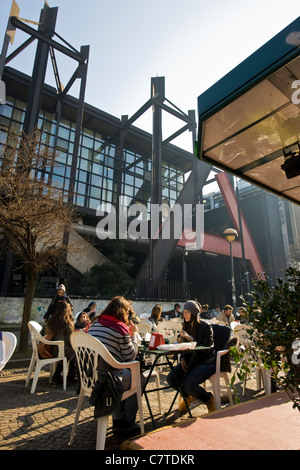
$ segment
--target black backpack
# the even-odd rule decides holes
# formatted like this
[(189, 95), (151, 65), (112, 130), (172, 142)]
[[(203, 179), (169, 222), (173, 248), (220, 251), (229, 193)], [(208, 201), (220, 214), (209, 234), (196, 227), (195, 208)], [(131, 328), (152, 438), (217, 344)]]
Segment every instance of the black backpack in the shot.
[[(233, 334), (232, 330), (228, 327), (224, 325), (216, 324), (212, 324), (214, 335), (214, 348), (216, 353), (221, 350), (228, 349), (232, 346), (235, 346), (237, 342), (237, 338)], [(221, 357), (221, 364), (220, 366), (221, 372), (231, 372), (230, 352)]]
[(103, 370), (98, 372), (98, 379), (93, 388), (89, 401), (92, 406), (95, 406), (94, 414), (94, 418), (98, 418), (104, 416), (112, 414), (112, 412), (119, 408), (124, 390), (122, 382), (118, 376), (107, 370)]

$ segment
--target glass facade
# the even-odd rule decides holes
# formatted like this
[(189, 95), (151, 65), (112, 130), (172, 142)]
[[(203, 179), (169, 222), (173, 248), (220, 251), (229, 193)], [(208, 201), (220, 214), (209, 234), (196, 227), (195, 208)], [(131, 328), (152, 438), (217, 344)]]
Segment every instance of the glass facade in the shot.
[[(103, 204), (116, 206), (118, 190), (119, 152), (118, 145), (107, 141), (107, 137), (92, 129), (82, 128), (75, 180), (73, 203), (83, 209), (96, 210), (99, 205)], [(70, 179), (75, 137), (75, 123), (62, 117), (58, 126), (55, 114), (42, 110), (39, 115), (38, 126), (41, 132), (40, 139), (40, 145), (53, 149), (56, 145), (55, 164), (50, 168), (45, 169), (45, 179), (60, 188), (67, 194), (70, 186)], [(120, 194), (127, 197), (128, 205), (139, 202), (149, 208), (151, 190), (151, 158), (127, 148), (125, 140), (125, 148), (123, 152), (122, 171)], [(5, 143), (8, 127), (13, 126), (18, 131), (22, 131), (26, 108), (26, 103), (8, 96), (5, 105), (0, 106), (0, 143)], [(162, 201), (172, 207), (183, 187), (185, 176), (182, 168), (168, 162), (163, 162), (162, 173)]]

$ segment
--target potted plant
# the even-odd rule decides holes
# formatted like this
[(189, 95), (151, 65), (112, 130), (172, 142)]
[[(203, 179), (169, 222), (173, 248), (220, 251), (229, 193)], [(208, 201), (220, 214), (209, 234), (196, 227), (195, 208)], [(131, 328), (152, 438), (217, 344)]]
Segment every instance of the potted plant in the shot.
[(242, 348), (235, 347), (231, 348), (234, 359), (239, 365), (232, 379), (232, 385), (237, 377), (243, 381), (246, 374), (251, 373), (253, 367), (259, 365), (270, 371), (273, 384), (282, 387), (293, 401), (293, 407), (300, 411), (300, 354), (296, 353), (293, 347), (300, 338), (300, 271), (293, 267), (286, 269), (284, 279), (277, 279), (275, 286), (272, 286), (270, 280), (264, 275), (257, 280), (253, 281), (253, 288), (248, 301), (243, 300), (249, 319), (247, 330), (249, 340), (247, 345)]

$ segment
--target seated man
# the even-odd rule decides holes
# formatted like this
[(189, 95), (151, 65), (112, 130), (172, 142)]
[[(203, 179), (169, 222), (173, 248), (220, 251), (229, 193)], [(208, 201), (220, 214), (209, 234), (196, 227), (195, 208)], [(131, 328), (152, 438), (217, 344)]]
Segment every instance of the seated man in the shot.
[(229, 326), (231, 323), (231, 322), (235, 321), (235, 317), (233, 315), (233, 307), (227, 304), (224, 308), (222, 313), (216, 317), (217, 322), (218, 321), (222, 321), (228, 324)]
[(182, 318), (181, 309), (181, 307), (179, 303), (175, 303), (174, 307), (175, 308), (171, 310), (166, 312), (162, 312), (162, 317), (166, 318), (167, 319), (178, 318)]

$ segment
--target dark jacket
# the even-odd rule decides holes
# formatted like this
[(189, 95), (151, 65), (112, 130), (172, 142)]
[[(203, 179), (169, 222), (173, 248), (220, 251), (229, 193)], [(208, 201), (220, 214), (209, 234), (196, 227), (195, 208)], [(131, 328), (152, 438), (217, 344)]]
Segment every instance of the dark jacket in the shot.
[[(71, 344), (70, 339), (71, 333), (72, 335), (73, 330), (70, 326), (66, 324), (62, 330), (55, 332), (54, 337), (53, 335), (52, 341), (64, 341), (64, 348), (65, 356), (69, 359), (73, 357), (74, 355), (74, 351)], [(51, 346), (51, 350), (54, 357), (58, 357), (58, 347), (56, 346)], [(47, 325), (46, 327), (46, 333), (47, 331)]]
[(164, 319), (167, 315), (169, 318), (169, 319), (174, 318), (182, 318), (182, 314), (181, 313), (176, 315), (175, 314), (175, 309), (172, 309), (172, 310), (164, 312), (162, 312), (162, 316)]
[[(214, 347), (214, 334), (211, 325), (205, 322), (200, 321), (197, 325), (196, 333), (194, 337), (194, 341), (196, 341), (198, 346), (203, 346), (210, 347), (210, 349), (197, 352), (195, 361), (196, 360), (198, 364), (203, 364), (205, 363), (210, 364), (215, 362), (216, 357)], [(191, 356), (191, 353), (184, 353), (180, 356), (188, 363)]]
[(43, 318), (47, 321), (52, 314), (53, 314), (60, 304), (60, 303), (65, 301), (66, 302), (70, 304), (72, 308), (72, 305), (68, 296), (65, 293), (63, 296), (59, 296), (56, 294), (54, 298), (52, 300), (48, 308), (46, 313)]
[(211, 317), (208, 311), (205, 310), (200, 313), (200, 318), (205, 319), (211, 319)]

